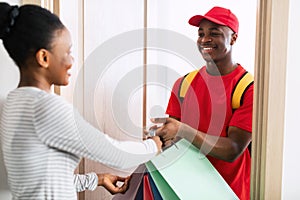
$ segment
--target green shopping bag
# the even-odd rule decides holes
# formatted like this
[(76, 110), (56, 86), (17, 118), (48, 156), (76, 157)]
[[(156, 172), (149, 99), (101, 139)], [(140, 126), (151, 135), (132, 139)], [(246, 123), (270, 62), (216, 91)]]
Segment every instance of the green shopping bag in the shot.
[(218, 200), (235, 200), (239, 199), (222, 177), (205, 156), (195, 147), (185, 139), (181, 139), (174, 145), (170, 147), (150, 161), (145, 164), (153, 180), (163, 199), (170, 199), (174, 200), (178, 199), (185, 200), (197, 200), (201, 199)]

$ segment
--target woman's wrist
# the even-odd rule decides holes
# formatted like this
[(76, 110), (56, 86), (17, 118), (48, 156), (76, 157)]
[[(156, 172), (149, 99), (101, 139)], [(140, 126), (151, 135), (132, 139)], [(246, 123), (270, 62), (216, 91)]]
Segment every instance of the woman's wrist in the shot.
[(102, 174), (97, 174), (98, 178), (98, 186), (102, 186), (103, 184), (104, 179), (104, 175)]

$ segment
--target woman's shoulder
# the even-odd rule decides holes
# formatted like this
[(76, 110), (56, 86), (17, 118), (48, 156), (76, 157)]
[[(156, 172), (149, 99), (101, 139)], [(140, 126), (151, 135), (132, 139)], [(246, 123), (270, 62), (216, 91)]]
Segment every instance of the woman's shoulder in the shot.
[(45, 91), (35, 87), (19, 87), (10, 92), (7, 97), (7, 101), (16, 103), (21, 104), (33, 105), (31, 106), (34, 107), (40, 107), (44, 106), (48, 107), (50, 105), (57, 105), (55, 106), (61, 105), (65, 105), (69, 104), (64, 100), (64, 98), (60, 96), (53, 93), (49, 93)]

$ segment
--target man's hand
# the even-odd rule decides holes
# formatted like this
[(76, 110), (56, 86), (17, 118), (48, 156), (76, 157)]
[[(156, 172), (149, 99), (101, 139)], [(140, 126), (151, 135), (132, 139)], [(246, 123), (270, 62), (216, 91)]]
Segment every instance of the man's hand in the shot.
[[(98, 178), (98, 186), (102, 186), (106, 188), (111, 194), (121, 193), (125, 193), (127, 190), (129, 186), (129, 181), (131, 177), (130, 176), (126, 177), (120, 177), (115, 175), (107, 174), (97, 174)], [(123, 186), (118, 186), (117, 183), (118, 182), (125, 182), (121, 185)]]
[(153, 118), (152, 117), (151, 122), (157, 124), (162, 124), (160, 123), (164, 124), (162, 125), (156, 129), (156, 135), (160, 137), (165, 145), (170, 141), (168, 140), (172, 140), (176, 137), (180, 130), (180, 128), (182, 125), (183, 124), (179, 121), (175, 119), (171, 118)]

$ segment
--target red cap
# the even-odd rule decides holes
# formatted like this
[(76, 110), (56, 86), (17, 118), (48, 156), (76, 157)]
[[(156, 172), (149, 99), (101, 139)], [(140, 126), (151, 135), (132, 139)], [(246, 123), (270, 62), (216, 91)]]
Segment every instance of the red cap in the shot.
[(228, 9), (220, 7), (213, 7), (212, 9), (207, 12), (204, 16), (200, 15), (196, 15), (190, 18), (189, 20), (189, 24), (195, 26), (199, 27), (199, 25), (202, 19), (206, 19), (217, 24), (227, 26), (232, 29), (235, 33), (238, 33), (239, 23), (237, 17)]

